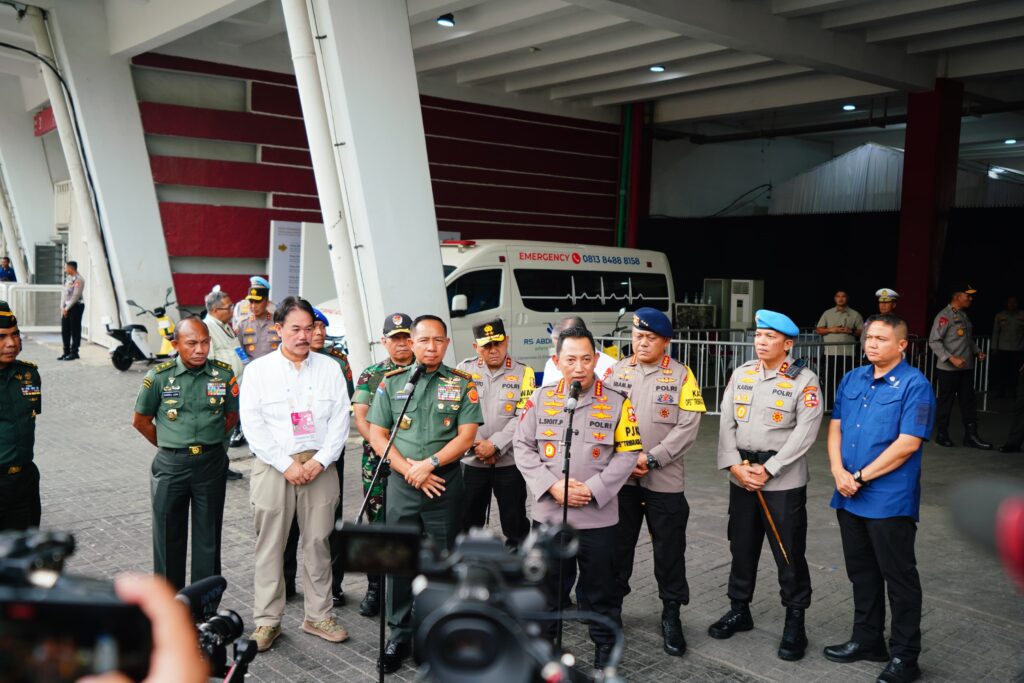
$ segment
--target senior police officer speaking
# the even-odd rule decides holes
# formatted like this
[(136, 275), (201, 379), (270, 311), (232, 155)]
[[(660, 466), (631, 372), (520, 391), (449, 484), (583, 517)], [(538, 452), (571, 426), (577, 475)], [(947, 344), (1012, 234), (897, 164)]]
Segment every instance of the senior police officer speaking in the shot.
[(221, 573), (221, 540), (228, 462), (223, 439), (237, 422), (239, 386), (229, 364), (208, 358), (211, 342), (207, 325), (197, 318), (191, 317), (178, 322), (172, 343), (179, 356), (149, 370), (145, 376), (135, 404), (133, 427), (158, 449), (152, 464), (152, 499), (154, 572), (163, 575), (179, 590), (186, 585), (185, 569), (190, 504), (192, 509), (192, 582)]
[[(621, 624), (615, 577), (616, 565), (614, 555), (618, 518), (618, 492), (635, 468), (642, 445), (636, 416), (628, 398), (617, 391), (608, 388), (595, 377), (596, 351), (592, 336), (585, 328), (564, 329), (559, 335), (556, 350), (561, 378), (540, 388), (527, 403), (514, 437), (515, 460), (533, 496), (532, 513), (535, 524), (561, 524), (565, 501), (565, 476), (569, 476), (568, 521), (579, 537), (578, 562), (581, 609), (595, 611)], [(595, 646), (595, 668), (602, 668), (608, 660), (614, 636), (604, 627), (591, 623), (589, 631)], [(549, 570), (544, 579), (549, 609), (557, 610), (560, 595), (559, 572)], [(567, 416), (566, 400), (572, 382), (579, 382), (581, 389), (571, 421)], [(568, 475), (563, 474), (566, 430), (576, 435), (571, 442)]]
[(776, 562), (782, 602), (786, 609), (785, 627), (778, 651), (779, 658), (791, 661), (802, 659), (807, 643), (804, 627), (804, 612), (811, 602), (810, 576), (805, 556), (807, 523), (806, 504), (807, 464), (804, 456), (816, 438), (823, 414), (817, 376), (789, 354), (800, 329), (786, 315), (761, 309), (755, 313), (756, 327), (754, 346), (757, 358), (735, 369), (722, 398), (717, 467), (730, 470), (728, 534), (732, 559), (728, 587), (731, 609), (707, 630), (712, 637), (722, 639), (753, 628), (749, 605), (753, 597), (761, 547), (766, 533)]
[[(392, 430), (404, 404), (409, 404), (399, 424), (395, 440), (387, 456), (391, 467), (385, 506), (387, 524), (408, 524), (420, 526), (440, 550), (450, 550), (461, 527), (464, 486), (460, 460), (475, 441), (478, 427), (483, 422), (478, 393), (470, 375), (442, 364), (450, 340), (445, 323), (434, 315), (422, 315), (412, 322), (413, 353), (424, 371), (411, 397), (405, 390), (413, 372), (410, 366), (388, 373), (380, 384), (369, 412), (371, 444), (377, 454), (383, 455)], [(388, 621), (392, 632), (380, 660), (382, 670), (388, 673), (397, 670), (409, 652), (411, 637), (411, 582), (408, 578), (389, 577)]]
[(512, 445), (518, 415), (535, 390), (535, 380), (532, 368), (512, 359), (507, 353), (509, 344), (502, 319), (495, 319), (473, 327), (477, 357), (462, 361), (457, 368), (472, 376), (479, 392), (484, 419), (472, 448), (463, 460), (466, 495), (464, 530), (485, 525), (493, 491), (497, 500), (502, 529), (509, 548), (518, 548), (530, 530), (525, 510), (526, 488), (522, 475), (515, 466)]
[(848, 577), (853, 585), (854, 627), (849, 642), (824, 648), (825, 658), (842, 663), (865, 659), (879, 662), (889, 660), (884, 641), (885, 597), (888, 592), (892, 615), (890, 642), (892, 659), (877, 680), (889, 683), (908, 683), (920, 677), (917, 661), (921, 646), (922, 594), (914, 550), (921, 491), (921, 468), (923, 444), (931, 432), (936, 400), (925, 376), (901, 357), (907, 345), (907, 324), (898, 316), (880, 314), (867, 319), (865, 351), (870, 363), (846, 374), (838, 388), (828, 434), (829, 460), (836, 487), (831, 506), (836, 509)]
[(16, 318), (6, 301), (0, 301), (0, 530), (22, 530), (39, 526), (41, 515), (39, 471), (34, 463), (35, 425), (36, 416), (41, 412), (41, 380), (36, 364), (17, 359), (22, 350), (22, 341)]
[(607, 381), (610, 386), (628, 396), (636, 413), (646, 457), (639, 459), (631, 477), (618, 493), (619, 516), (615, 553), (619, 606), (630, 590), (629, 581), (633, 571), (635, 548), (644, 518), (652, 538), (655, 576), (663, 606), (661, 622), (664, 650), (670, 655), (681, 656), (686, 648), (679, 615), (680, 606), (690, 603), (685, 567), (686, 529), (690, 510), (684, 491), (684, 455), (694, 443), (705, 406), (691, 369), (667, 355), (673, 332), (669, 318), (657, 309), (644, 307), (633, 314), (632, 345), (635, 355), (618, 362)]

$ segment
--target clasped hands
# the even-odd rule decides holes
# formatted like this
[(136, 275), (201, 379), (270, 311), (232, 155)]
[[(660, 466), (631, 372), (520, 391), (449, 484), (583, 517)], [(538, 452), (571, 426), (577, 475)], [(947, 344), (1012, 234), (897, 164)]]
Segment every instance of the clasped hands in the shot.
[(495, 464), (498, 456), (497, 450), (491, 441), (484, 439), (475, 442), (472, 449), (473, 453), (478, 460), (484, 464), (489, 465)]
[(287, 481), (292, 484), (298, 486), (309, 484), (320, 474), (324, 471), (323, 465), (313, 458), (304, 463), (297, 461), (292, 462), (283, 474)]
[(844, 469), (840, 469), (832, 472), (835, 482), (837, 491), (846, 498), (850, 498), (858, 492), (863, 485), (855, 481), (853, 474)]
[(734, 465), (729, 469), (733, 475), (744, 489), (751, 492), (760, 491), (771, 477), (762, 464), (755, 464), (743, 463)]
[[(415, 461), (405, 460), (406, 469), (404, 473), (400, 473), (409, 485), (422, 492), (429, 498), (439, 497), (445, 490), (445, 480), (434, 473), (434, 468), (429, 459)], [(392, 469), (397, 469), (392, 461)]]
[[(570, 478), (568, 492), (569, 490), (568, 503), (568, 507), (582, 507), (590, 503), (593, 498), (593, 493), (586, 484), (574, 479)], [(564, 479), (560, 479), (549, 488), (548, 491), (559, 505), (563, 505), (565, 500), (565, 483)]]

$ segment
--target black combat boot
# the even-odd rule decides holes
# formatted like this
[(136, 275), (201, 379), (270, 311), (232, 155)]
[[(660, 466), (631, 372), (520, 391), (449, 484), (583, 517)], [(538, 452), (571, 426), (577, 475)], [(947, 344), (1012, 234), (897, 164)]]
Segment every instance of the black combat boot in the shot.
[(753, 629), (752, 617), (747, 603), (733, 602), (732, 607), (724, 616), (708, 628), (708, 632), (711, 637), (717, 639), (728, 639), (735, 633), (741, 631), (749, 631)]
[(948, 432), (948, 427), (939, 427), (936, 434), (935, 443), (940, 446), (947, 447), (953, 447), (954, 443), (951, 439)]
[(992, 450), (993, 444), (986, 442), (979, 437), (976, 423), (967, 423), (965, 426), (964, 446), (984, 450)]
[(681, 656), (685, 653), (687, 646), (682, 630), (679, 614), (681, 603), (673, 601), (664, 601), (661, 625), (664, 651), (671, 656)]
[(359, 606), (359, 614), (366, 617), (374, 617), (379, 614), (380, 606), (380, 599), (381, 577), (377, 576), (367, 576), (368, 583), (366, 594)]
[(803, 658), (808, 643), (805, 632), (804, 619), (805, 613), (803, 609), (787, 608), (783, 636), (777, 654), (779, 658), (788, 661), (797, 661)]

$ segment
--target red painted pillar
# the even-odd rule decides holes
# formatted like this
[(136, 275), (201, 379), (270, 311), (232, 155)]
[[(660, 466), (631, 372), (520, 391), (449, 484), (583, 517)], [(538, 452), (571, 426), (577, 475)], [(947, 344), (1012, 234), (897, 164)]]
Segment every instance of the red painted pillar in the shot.
[(638, 239), (639, 221), (649, 213), (651, 157), (651, 138), (646, 125), (648, 107), (647, 103), (635, 103), (630, 105), (632, 110), (628, 180), (627, 222), (624, 246), (636, 248)]
[(963, 87), (961, 83), (947, 79), (937, 79), (935, 89), (929, 92), (911, 93), (908, 99), (908, 118), (905, 140), (896, 287), (900, 295), (898, 311), (908, 322), (911, 332), (924, 335), (928, 332), (930, 295), (937, 287), (948, 221), (948, 213), (954, 202), (955, 196)]

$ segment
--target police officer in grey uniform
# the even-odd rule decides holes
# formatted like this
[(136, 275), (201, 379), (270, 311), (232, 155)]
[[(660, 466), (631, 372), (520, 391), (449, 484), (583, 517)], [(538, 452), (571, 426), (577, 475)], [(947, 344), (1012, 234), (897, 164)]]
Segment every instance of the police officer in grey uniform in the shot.
[(722, 398), (717, 467), (729, 470), (730, 490), (728, 532), (732, 561), (728, 587), (731, 609), (707, 630), (714, 639), (725, 639), (754, 627), (748, 604), (753, 598), (762, 543), (766, 534), (777, 565), (782, 602), (786, 609), (785, 627), (777, 656), (791, 662), (803, 658), (807, 643), (803, 615), (811, 600), (811, 583), (805, 555), (807, 523), (806, 506), (807, 463), (804, 456), (815, 441), (823, 414), (818, 376), (790, 355), (799, 328), (786, 315), (761, 309), (755, 313), (756, 327), (754, 342), (757, 358), (741, 365), (731, 376)]
[(973, 380), (975, 360), (985, 360), (985, 355), (973, 340), (973, 326), (966, 313), (972, 302), (977, 290), (967, 283), (954, 287), (951, 302), (935, 316), (928, 343), (937, 360), (936, 369), (937, 407), (936, 420), (937, 432), (935, 441), (939, 446), (950, 447), (954, 445), (949, 435), (949, 424), (954, 398), (958, 400), (965, 431), (963, 445), (983, 450), (992, 450), (992, 444), (981, 439), (978, 433), (976, 401)]
[(172, 343), (179, 357), (155, 367), (146, 374), (135, 405), (133, 427), (158, 449), (152, 465), (152, 487), (154, 572), (163, 575), (179, 590), (185, 586), (185, 567), (190, 505), (192, 514), (192, 582), (220, 573), (221, 539), (228, 461), (223, 439), (237, 421), (239, 388), (230, 365), (221, 361), (209, 360), (210, 336), (206, 325), (197, 318), (187, 318), (178, 323)]
[(525, 510), (526, 484), (514, 463), (512, 440), (517, 422), (516, 418), (535, 389), (535, 377), (532, 368), (508, 357), (508, 341), (502, 320), (498, 318), (473, 327), (477, 357), (463, 360), (456, 368), (471, 376), (479, 392), (484, 424), (479, 428), (473, 447), (463, 459), (466, 496), (463, 530), (485, 526), (492, 493), (497, 500), (502, 529), (509, 549), (517, 549), (530, 530)]
[[(579, 547), (576, 559), (579, 567), (581, 609), (594, 611), (621, 623), (619, 601), (617, 597), (614, 553), (618, 515), (618, 492), (635, 468), (642, 445), (636, 416), (628, 399), (622, 394), (603, 385), (595, 376), (597, 357), (592, 335), (585, 328), (569, 328), (559, 334), (556, 351), (561, 378), (555, 383), (543, 385), (527, 403), (513, 440), (516, 465), (523, 475), (533, 499), (531, 511), (535, 524), (560, 524), (562, 520), (565, 482), (563, 472), (566, 429), (574, 429), (570, 453), (568, 522), (578, 533)], [(595, 668), (603, 668), (611, 651), (613, 636), (606, 628), (592, 623), (589, 634), (595, 645)], [(556, 610), (561, 591), (557, 571), (549, 571), (544, 579), (549, 609)], [(566, 405), (571, 383), (578, 381), (582, 387), (570, 426)], [(549, 623), (548, 634), (553, 635), (555, 624)]]
[(663, 608), (661, 625), (665, 653), (679, 657), (687, 650), (679, 616), (680, 606), (689, 603), (689, 589), (685, 569), (686, 529), (690, 509), (684, 491), (684, 455), (695, 442), (705, 406), (694, 376), (688, 367), (671, 358), (667, 353), (673, 333), (671, 322), (665, 314), (655, 308), (643, 307), (633, 314), (632, 344), (635, 354), (616, 363), (608, 380), (610, 386), (628, 396), (635, 410), (642, 438), (645, 457), (638, 460), (636, 468), (618, 494), (619, 518), (615, 553), (619, 606), (630, 591), (629, 581), (633, 570), (635, 549), (641, 526), (645, 518), (652, 538), (654, 571)]
[(1007, 395), (1011, 398), (1017, 398), (1016, 387), (1019, 369), (1024, 362), (1024, 310), (1019, 309), (1017, 296), (1009, 296), (1005, 310), (998, 312), (994, 319), (991, 346), (992, 360), (991, 387), (997, 397)]

